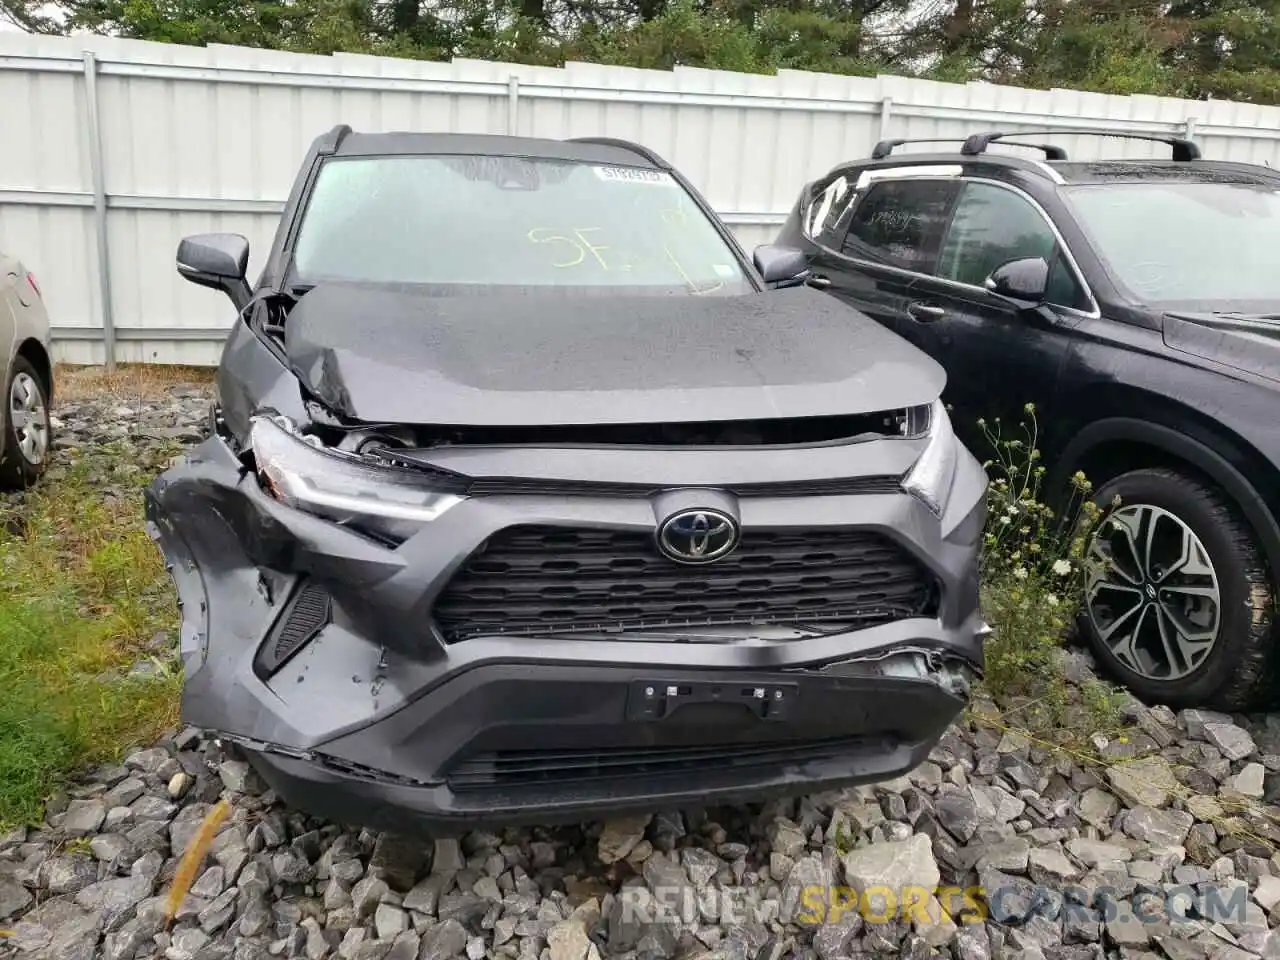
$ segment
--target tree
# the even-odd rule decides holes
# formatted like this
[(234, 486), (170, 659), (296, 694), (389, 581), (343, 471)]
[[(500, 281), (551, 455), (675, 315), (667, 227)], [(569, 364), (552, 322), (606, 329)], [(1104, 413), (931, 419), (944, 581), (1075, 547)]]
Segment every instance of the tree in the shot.
[(752, 72), (771, 72), (779, 68), (849, 74), (903, 73), (956, 81), (976, 79), (1041, 88), (1064, 87), (1109, 93), (1140, 93), (1280, 103), (1280, 0), (929, 0), (922, 10), (908, 0), (51, 0), (0, 0), (0, 16), (30, 31), (48, 33), (85, 29), (119, 36), (186, 44), (222, 43), (320, 53), (344, 51), (430, 59), (465, 57), (553, 65), (571, 59), (663, 69), (678, 64)]

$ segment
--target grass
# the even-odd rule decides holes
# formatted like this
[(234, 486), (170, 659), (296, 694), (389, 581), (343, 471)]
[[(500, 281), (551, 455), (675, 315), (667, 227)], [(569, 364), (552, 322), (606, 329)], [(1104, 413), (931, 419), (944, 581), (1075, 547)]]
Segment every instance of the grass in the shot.
[(212, 382), (214, 371), (210, 368), (164, 365), (118, 365), (114, 372), (108, 373), (102, 366), (85, 366), (59, 365), (55, 372), (55, 380), (59, 403), (70, 400), (101, 399), (126, 404), (130, 401), (159, 399), (175, 387), (206, 385)]
[[(131, 443), (121, 441), (60, 452), (46, 479), (33, 490), (0, 501), (0, 691), (0, 826), (39, 821), (47, 798), (87, 765), (117, 759), (130, 746), (147, 742), (176, 723), (179, 681), (170, 661), (170, 644), (153, 642), (159, 633), (176, 638), (176, 607), (162, 559), (143, 527), (141, 489), (180, 447), (151, 444), (146, 455)], [(179, 383), (199, 381), (163, 371), (125, 371), (111, 376), (59, 372), (59, 402), (98, 394), (109, 403), (150, 395)], [(132, 667), (153, 659), (151, 676), (130, 676)], [(112, 495), (111, 487), (132, 492), (127, 496)]]

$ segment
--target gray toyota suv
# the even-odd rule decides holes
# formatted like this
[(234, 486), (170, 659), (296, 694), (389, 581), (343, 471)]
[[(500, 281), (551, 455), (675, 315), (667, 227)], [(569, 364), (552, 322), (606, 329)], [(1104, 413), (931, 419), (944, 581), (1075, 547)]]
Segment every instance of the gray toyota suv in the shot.
[(652, 151), (615, 140), (556, 141), (473, 135), (357, 134), (342, 126), (317, 139), (302, 167), (258, 281), (247, 281), (248, 241), (219, 233), (184, 239), (176, 257), (182, 276), (228, 294), (238, 312), (221, 361), (210, 437), (148, 489), (148, 516), (183, 601), (184, 717), (244, 753), (282, 797), (315, 814), (381, 829), (574, 820), (597, 814), (742, 801), (891, 778), (921, 763), (961, 708), (983, 665), (977, 574), (987, 477), (956, 439), (939, 398), (945, 378), (935, 361), (856, 311), (807, 286), (773, 287), (797, 271), (786, 255), (763, 247), (752, 262), (695, 189)]

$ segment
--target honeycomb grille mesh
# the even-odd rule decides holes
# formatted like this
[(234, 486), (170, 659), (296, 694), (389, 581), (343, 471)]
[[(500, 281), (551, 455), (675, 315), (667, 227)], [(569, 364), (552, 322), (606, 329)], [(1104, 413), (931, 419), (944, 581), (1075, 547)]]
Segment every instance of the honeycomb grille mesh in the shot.
[(543, 635), (573, 632), (609, 633), (682, 626), (849, 624), (859, 628), (932, 613), (936, 602), (935, 582), (926, 569), (902, 547), (886, 537), (864, 529), (746, 531), (736, 551), (703, 567), (676, 564), (659, 554), (652, 536), (643, 532), (577, 528), (521, 526), (505, 529), (468, 560), (437, 598), (434, 615), (447, 641), (455, 642), (482, 635)]

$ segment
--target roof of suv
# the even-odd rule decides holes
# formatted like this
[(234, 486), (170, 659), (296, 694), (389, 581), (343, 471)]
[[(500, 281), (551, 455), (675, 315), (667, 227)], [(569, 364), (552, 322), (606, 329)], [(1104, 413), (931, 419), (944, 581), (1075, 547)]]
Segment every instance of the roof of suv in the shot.
[(651, 150), (626, 140), (603, 138), (581, 138), (561, 140), (546, 138), (529, 138), (495, 134), (419, 132), (395, 132), (373, 133), (353, 132), (349, 126), (340, 125), (318, 138), (320, 153), (334, 156), (377, 156), (443, 154), (487, 156), (506, 156), (612, 164), (669, 170), (671, 166)]
[[(1063, 135), (1082, 135), (1161, 142), (1171, 146), (1172, 159), (1123, 159), (1069, 160), (1063, 148), (1042, 142), (1007, 139), (1046, 136), (1042, 134), (1021, 131), (978, 133), (956, 138), (952, 142), (964, 142), (958, 151), (894, 154), (895, 148), (908, 144), (948, 142), (940, 140), (888, 140), (877, 143), (869, 162), (880, 169), (901, 165), (982, 164), (1047, 176), (1060, 183), (1099, 184), (1143, 181), (1232, 183), (1271, 186), (1280, 185), (1280, 170), (1256, 164), (1202, 159), (1198, 148), (1193, 142), (1176, 137), (1083, 130), (1062, 130)], [(1045, 159), (1033, 159), (1025, 155), (987, 152), (991, 145), (1041, 152)]]
[(1105, 183), (1143, 181), (1204, 182), (1268, 185), (1276, 185), (1280, 180), (1280, 171), (1257, 165), (1219, 161), (1198, 160), (1178, 163), (1165, 160), (1136, 160), (1119, 159), (1091, 161), (1049, 161), (1050, 165), (1069, 183)]

